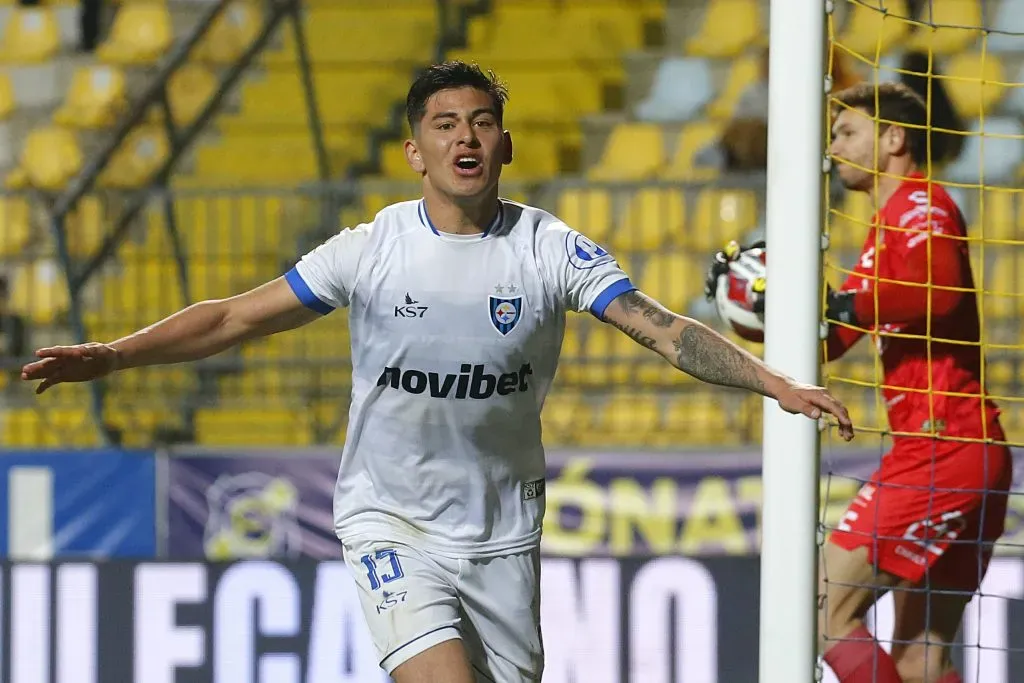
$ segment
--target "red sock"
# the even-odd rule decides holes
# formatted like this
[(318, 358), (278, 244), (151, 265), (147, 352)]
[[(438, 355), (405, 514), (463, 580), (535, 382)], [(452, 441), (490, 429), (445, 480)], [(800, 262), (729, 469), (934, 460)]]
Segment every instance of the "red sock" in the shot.
[[(874, 638), (864, 626), (860, 626), (846, 637), (850, 639), (837, 642), (826, 652), (824, 659), (832, 669), (840, 683), (903, 683), (893, 659), (875, 642)], [(941, 683), (951, 683), (944, 680)]]
[(949, 672), (937, 681), (937, 683), (963, 683), (961, 677), (958, 672), (954, 671)]

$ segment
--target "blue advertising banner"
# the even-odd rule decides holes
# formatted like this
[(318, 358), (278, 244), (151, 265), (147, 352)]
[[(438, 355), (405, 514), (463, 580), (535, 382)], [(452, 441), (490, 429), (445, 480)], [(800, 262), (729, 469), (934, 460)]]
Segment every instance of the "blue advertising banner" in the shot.
[[(589, 557), (754, 555), (758, 554), (762, 492), (760, 453), (754, 450), (697, 453), (645, 452), (550, 452), (546, 491), (547, 504), (542, 549), (548, 556)], [(337, 451), (300, 450), (291, 452), (253, 451), (198, 452), (174, 451), (168, 466), (168, 556), (172, 558), (229, 560), (255, 557), (337, 559), (341, 550), (333, 534), (332, 496), (339, 457)], [(879, 451), (857, 450), (830, 454), (823, 460), (820, 484), (821, 518), (828, 527), (835, 525), (862, 484), (879, 464)], [(1011, 496), (1007, 527), (998, 552), (1024, 549), (1024, 496)], [(1024, 489), (1024, 453), (1017, 452), (1015, 492)]]
[(86, 450), (82, 451), (0, 451), (0, 555), (5, 556), (69, 559), (74, 558), (153, 558), (156, 553), (156, 493), (155, 460), (151, 451)]

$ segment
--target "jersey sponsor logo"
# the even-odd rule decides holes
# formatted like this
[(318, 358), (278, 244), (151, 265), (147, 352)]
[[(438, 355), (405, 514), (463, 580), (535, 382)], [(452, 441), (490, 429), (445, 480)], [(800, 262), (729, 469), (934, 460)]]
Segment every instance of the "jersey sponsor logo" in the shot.
[(571, 265), (578, 269), (587, 269), (596, 267), (613, 261), (612, 256), (603, 248), (588, 238), (577, 232), (571, 230), (566, 239), (566, 250), (568, 259)]
[(503, 396), (519, 392), (526, 392), (529, 388), (527, 377), (533, 374), (530, 363), (524, 363), (518, 371), (503, 373), (497, 375), (486, 372), (483, 364), (462, 364), (458, 374), (449, 373), (445, 374), (393, 367), (385, 367), (378, 380), (377, 386), (398, 389), (417, 395), (427, 393), (433, 398), (478, 399), (488, 399), (496, 393)]
[(506, 336), (513, 330), (521, 319), (522, 305), (522, 297), (497, 297), (489, 294), (488, 300), (490, 321), (495, 328), (501, 335)]
[(404, 305), (399, 305), (394, 307), (394, 317), (409, 318), (423, 318), (428, 307), (424, 305), (420, 305), (420, 303), (412, 298), (409, 293), (406, 293)]

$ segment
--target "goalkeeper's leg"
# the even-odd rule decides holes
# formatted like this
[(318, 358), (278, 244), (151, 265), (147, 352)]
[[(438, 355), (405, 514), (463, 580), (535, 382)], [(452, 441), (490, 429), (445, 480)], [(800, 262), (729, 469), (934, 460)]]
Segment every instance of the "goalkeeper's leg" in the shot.
[(883, 595), (902, 581), (898, 577), (879, 570), (872, 564), (867, 547), (847, 549), (830, 542), (824, 547), (819, 572), (819, 594), (825, 597), (819, 608), (819, 646), (827, 663), (840, 683), (903, 683), (894, 659), (878, 644), (863, 622), (869, 608)]
[(902, 587), (893, 590), (895, 614), (892, 654), (903, 683), (961, 683), (961, 679), (953, 666), (950, 645), (953, 641), (960, 625), (964, 609), (972, 597), (972, 593), (960, 591), (951, 586), (945, 586), (933, 584), (926, 589), (921, 584), (909, 589)]

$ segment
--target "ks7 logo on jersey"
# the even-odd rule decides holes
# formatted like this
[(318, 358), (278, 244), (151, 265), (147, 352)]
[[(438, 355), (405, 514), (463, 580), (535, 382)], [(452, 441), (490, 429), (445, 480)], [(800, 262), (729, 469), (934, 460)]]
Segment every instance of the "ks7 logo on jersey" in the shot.
[(408, 292), (405, 294), (405, 305), (398, 305), (394, 307), (394, 317), (411, 318), (423, 318), (425, 313), (429, 308), (424, 305), (419, 305), (419, 302), (413, 299)]

